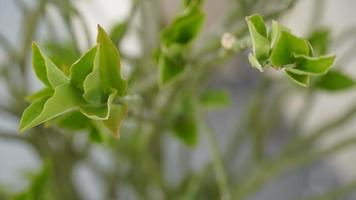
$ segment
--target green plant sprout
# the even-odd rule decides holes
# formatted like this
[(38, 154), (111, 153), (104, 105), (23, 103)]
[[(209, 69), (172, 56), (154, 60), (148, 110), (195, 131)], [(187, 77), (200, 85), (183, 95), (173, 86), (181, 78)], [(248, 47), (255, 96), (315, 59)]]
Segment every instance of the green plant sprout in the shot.
[(326, 74), (333, 64), (335, 59), (335, 55), (330, 55), (314, 56), (313, 48), (308, 40), (300, 38), (291, 33), (290, 29), (274, 21), (273, 20), (269, 32), (261, 15), (255, 14), (246, 18), (251, 38), (252, 46), (252, 54), (250, 53), (248, 57), (252, 66), (263, 72), (265, 68), (270, 67), (277, 69), (282, 69), (286, 71), (287, 76), (297, 83), (305, 87), (309, 84), (310, 76), (316, 76)]
[(116, 47), (102, 28), (98, 25), (97, 45), (87, 51), (75, 62), (71, 65), (69, 76), (65, 75), (47, 56), (43, 54), (37, 45), (33, 42), (32, 49), (32, 62), (35, 73), (37, 77), (46, 87), (42, 90), (26, 98), (31, 101), (31, 105), (23, 113), (20, 123), (20, 131), (22, 132), (43, 123), (57, 123), (65, 127), (70, 127), (74, 129), (88, 128), (91, 130), (105, 130), (111, 132), (115, 137), (119, 137), (120, 124), (127, 112), (127, 105), (124, 103), (117, 103), (119, 98), (124, 96), (127, 84), (121, 75), (120, 57)]
[[(32, 104), (24, 112), (20, 122), (20, 132), (43, 123), (51, 124), (55, 123), (65, 127), (69, 127), (73, 129), (88, 129), (92, 131), (102, 131), (111, 132), (114, 136), (119, 137), (120, 125), (128, 110), (126, 103), (117, 103), (124, 94), (128, 83), (121, 76), (120, 58), (117, 48), (102, 28), (98, 25), (97, 45), (87, 51), (72, 65), (68, 76), (45, 55), (34, 42), (32, 46), (32, 63), (36, 76), (46, 87), (40, 91), (28, 97)], [(262, 71), (267, 67), (278, 69), (284, 69), (289, 77), (302, 86), (307, 86), (309, 82), (309, 76), (323, 75), (330, 69), (335, 59), (335, 55), (319, 56), (314, 56), (313, 49), (309, 42), (292, 34), (288, 28), (273, 21), (269, 33), (261, 15), (256, 14), (246, 18), (252, 44), (252, 52), (248, 57), (252, 66)], [(173, 20), (172, 24), (164, 29), (161, 38), (162, 42), (158, 57), (159, 69), (159, 83), (163, 85), (175, 79), (184, 69), (185, 65), (183, 55), (184, 51), (199, 32), (204, 19), (204, 15), (196, 3), (190, 3), (185, 10)], [(186, 137), (186, 142), (192, 144), (196, 143), (196, 138), (192, 137), (196, 131), (194, 123), (185, 117), (178, 118), (176, 129), (180, 132), (192, 132)], [(180, 125), (187, 122), (187, 126)]]
[[(11, 41), (0, 32), (0, 54), (5, 50), (5, 61), (1, 60), (0, 72), (1, 92), (5, 89), (6, 95), (0, 102), (1, 121), (19, 120), (19, 129), (22, 135), (10, 123), (11, 129), (0, 128), (0, 140), (20, 142), (30, 147), (42, 163), (42, 168), (29, 177), (27, 187), (17, 188), (0, 183), (0, 199), (77, 200), (86, 199), (91, 193), (82, 189), (83, 183), (76, 177), (84, 166), (96, 179), (92, 181), (99, 186), (100, 199), (230, 199), (243, 200), (258, 197), (267, 198), (261, 189), (277, 177), (285, 183), (291, 173), (304, 173), (312, 164), (356, 145), (355, 132), (345, 127), (355, 122), (356, 106), (349, 95), (341, 96), (350, 104), (338, 113), (322, 120), (310, 120), (321, 105), (326, 112), (330, 105), (319, 104), (318, 100), (345, 93), (350, 94), (356, 85), (353, 75), (341, 67), (347, 67), (354, 58), (356, 44), (346, 44), (355, 38), (354, 26), (334, 34), (333, 30), (319, 25), (322, 0), (315, 1), (310, 28), (304, 39), (296, 35), (287, 27), (275, 21), (292, 9), (298, 0), (247, 0), (225, 1), (225, 9), (216, 17), (206, 12), (211, 3), (215, 5), (221, 1), (181, 0), (181, 8), (168, 22), (163, 12), (167, 2), (161, 1), (130, 0), (132, 6), (125, 19), (117, 19), (112, 27), (98, 27), (95, 43), (91, 37), (89, 21), (74, 0), (57, 1), (39, 0), (31, 7), (21, 0), (15, 2), (23, 15), (20, 34), (22, 42), (15, 46)], [(356, 190), (356, 179), (341, 184), (320, 196), (310, 195), (311, 199), (344, 198)], [(135, 37), (140, 52), (136, 54), (119, 48), (130, 42), (131, 36)], [(36, 92), (31, 91), (32, 71), (44, 88)], [(318, 145), (333, 134), (340, 138), (325, 145)], [(283, 78), (265, 75), (268, 70), (281, 72)], [(52, 19), (53, 8), (64, 26), (57, 26), (58, 21)], [(278, 195), (272, 190), (274, 199), (289, 199)], [(297, 195), (296, 199), (310, 200), (308, 196)], [(336, 57), (328, 53), (344, 49)], [(298, 105), (289, 100), (295, 97), (300, 100)], [(128, 70), (122, 73), (122, 62)], [(344, 133), (351, 137), (342, 139)]]

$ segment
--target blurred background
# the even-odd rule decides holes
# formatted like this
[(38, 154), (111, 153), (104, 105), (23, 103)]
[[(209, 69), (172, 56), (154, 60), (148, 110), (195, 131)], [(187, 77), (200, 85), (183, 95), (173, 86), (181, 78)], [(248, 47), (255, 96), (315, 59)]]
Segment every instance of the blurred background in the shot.
[[(316, 33), (322, 33), (313, 38), (326, 41), (327, 53), (337, 54), (335, 68), (356, 79), (356, 12), (356, 0), (220, 0), (206, 0), (204, 4), (206, 19), (203, 29), (192, 45), (191, 53), (196, 59), (190, 65), (194, 73), (194, 65), (210, 66), (196, 88), (197, 93), (213, 89), (224, 91), (227, 95), (224, 105), (195, 105), (198, 119), (197, 131), (198, 143), (193, 146), (186, 145), (173, 133), (170, 118), (186, 110), (165, 108), (183, 101), (178, 98), (171, 101), (166, 99), (170, 93), (190, 94), (177, 84), (162, 90), (156, 84), (157, 64), (153, 57), (160, 45), (160, 32), (183, 10), (182, 1), (174, 0), (0, 0), (0, 199), (86, 199), (91, 200), (110, 199), (219, 199), (279, 200), (292, 199), (330, 199), (351, 200), (356, 199), (356, 114), (356, 90), (352, 88), (331, 91), (315, 87), (305, 88), (297, 86), (277, 71), (268, 71), (261, 73), (251, 67), (247, 61), (248, 49), (227, 53), (219, 43), (224, 33), (231, 33), (237, 41), (248, 34), (243, 17), (255, 13), (261, 13), (268, 21), (274, 19), (291, 28), (297, 35), (310, 38)], [(120, 141), (108, 135), (104, 141), (93, 141), (85, 131), (69, 131), (56, 127), (38, 127), (21, 135), (17, 132), (20, 115), (28, 104), (23, 98), (42, 87), (31, 67), (31, 42), (35, 40), (64, 72), (87, 49), (95, 44), (97, 23), (111, 34), (121, 53), (124, 76), (131, 84), (127, 93), (139, 96), (143, 102), (131, 105), (129, 113), (142, 113), (143, 119), (129, 114), (123, 125)], [(147, 115), (156, 116), (154, 125), (144, 121)], [(161, 103), (164, 111), (153, 110)]]

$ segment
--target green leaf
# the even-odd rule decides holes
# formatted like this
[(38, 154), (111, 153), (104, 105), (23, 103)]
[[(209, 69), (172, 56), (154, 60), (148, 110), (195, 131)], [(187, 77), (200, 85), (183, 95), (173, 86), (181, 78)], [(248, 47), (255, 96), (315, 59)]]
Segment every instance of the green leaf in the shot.
[(97, 52), (98, 56), (94, 58), (99, 60), (94, 64), (98, 63), (100, 75), (101, 83), (106, 91), (110, 93), (110, 88), (116, 89), (119, 96), (122, 96), (125, 92), (127, 85), (126, 81), (121, 77), (121, 69), (120, 58), (119, 53), (117, 48), (102, 28), (98, 24), (98, 34), (97, 38), (98, 48)]
[(113, 105), (111, 109), (109, 118), (108, 119), (103, 121), (104, 126), (117, 138), (121, 137), (120, 136), (120, 130), (123, 119), (126, 117), (128, 110), (128, 106), (125, 104), (121, 104), (123, 105)]
[(117, 94), (117, 92), (116, 90), (112, 90), (106, 102), (98, 105), (85, 105), (81, 106), (80, 111), (87, 117), (91, 119), (98, 120), (106, 120), (110, 117), (109, 116), (111, 110), (112, 104)]
[[(97, 50), (94, 61), (94, 67), (92, 72), (87, 75), (83, 83), (83, 88), (84, 92), (83, 97), (86, 101), (90, 103), (90, 104), (99, 105), (105, 102), (108, 96), (107, 92), (103, 89), (102, 82), (100, 77), (99, 62), (99, 55)], [(97, 47), (100, 48), (100, 46)]]
[(198, 127), (195, 112), (195, 102), (193, 102), (191, 98), (187, 97), (185, 97), (182, 101), (178, 111), (177, 110), (176, 116), (174, 116), (172, 123), (172, 129), (176, 136), (180, 139), (186, 144), (192, 146), (196, 145), (198, 141)]
[(248, 58), (249, 62), (251, 65), (253, 67), (257, 69), (261, 72), (263, 72), (263, 68), (262, 66), (253, 54), (249, 53)]
[(92, 125), (90, 119), (89, 119), (79, 111), (74, 111), (76, 112), (72, 112), (65, 114), (57, 119), (55, 121), (56, 124), (61, 127), (69, 130), (74, 131), (83, 130), (91, 127)]
[(265, 24), (262, 17), (259, 15), (251, 15), (253, 16), (246, 17), (246, 19), (251, 37), (253, 53), (256, 60), (260, 63), (267, 59), (269, 57), (270, 47), (270, 42), (267, 37), (267, 32)]
[(49, 88), (47, 87), (43, 89), (40, 90), (40, 91), (33, 93), (35, 94), (30, 95), (25, 98), (28, 102), (33, 102), (39, 99), (46, 98), (48, 98), (53, 95), (54, 91), (53, 88)]
[(184, 71), (186, 65), (185, 60), (181, 54), (182, 51), (184, 51), (184, 47), (180, 45), (176, 44), (173, 45), (172, 45), (167, 49), (162, 49), (159, 59), (158, 63), (159, 67), (159, 82), (162, 86), (170, 82), (176, 78)]
[(329, 71), (329, 72), (316, 81), (315, 86), (320, 89), (328, 91), (340, 91), (352, 88), (353, 87), (356, 85), (356, 81), (354, 80), (349, 76), (341, 72), (337, 71)]
[(27, 126), (35, 119), (40, 115), (47, 100), (47, 98), (42, 98), (35, 101), (29, 106), (25, 109), (22, 115), (20, 122), (20, 132), (22, 132), (29, 128), (31, 128)]
[(102, 143), (104, 139), (104, 137), (102, 133), (95, 127), (92, 127), (89, 131), (89, 137), (90, 141), (98, 143)]
[(275, 46), (275, 44), (280, 34), (280, 33), (282, 30), (287, 32), (291, 33), (291, 30), (287, 27), (283, 25), (280, 24), (274, 20), (272, 20), (271, 26), (271, 30), (269, 34), (267, 35), (270, 37), (268, 37), (271, 42), (271, 47), (274, 48)]
[(31, 179), (28, 188), (27, 188), (22, 192), (13, 196), (11, 199), (14, 200), (54, 200), (54, 199), (51, 182), (52, 170), (51, 172), (52, 167), (51, 163), (47, 160), (43, 165), (40, 171), (34, 175), (31, 176)]
[(52, 119), (58, 116), (78, 109), (80, 105), (84, 105), (86, 103), (81, 96), (79, 91), (70, 84), (64, 84), (55, 88), (54, 95), (47, 100), (44, 98), (39, 100), (35, 102), (27, 108), (24, 112), (20, 122), (20, 133), (28, 129), (36, 126), (42, 123)]
[(178, 138), (182, 139), (185, 144), (193, 146), (196, 145), (197, 141), (197, 126), (195, 118), (191, 115), (187, 115), (183, 114), (181, 115), (175, 119), (173, 127), (175, 134)]
[(178, 15), (168, 27), (163, 30), (161, 38), (164, 44), (168, 46), (173, 43), (178, 43), (183, 45), (187, 44), (193, 40), (198, 34), (200, 31), (204, 21), (205, 16), (204, 14), (198, 6), (189, 6), (179, 15)]
[(291, 33), (284, 30), (280, 30), (278, 35), (276, 39), (274, 48), (272, 48), (272, 51), (270, 59), (271, 64), (277, 67), (281, 67), (284, 65), (293, 64), (295, 61), (293, 54), (305, 55), (309, 55), (309, 47), (307, 42), (303, 39), (295, 36)]
[(335, 55), (331, 55), (316, 57), (312, 57), (301, 55), (295, 55), (295, 60), (296, 62), (295, 67), (289, 69), (289, 71), (290, 71), (297, 74), (316, 75), (321, 75), (327, 73), (327, 71), (331, 68), (333, 64), (335, 59)]
[(310, 42), (314, 49), (317, 55), (322, 55), (326, 53), (328, 53), (327, 52), (329, 48), (330, 38), (330, 30), (329, 30), (325, 28), (321, 28), (323, 29), (318, 29), (311, 34), (308, 38), (309, 43)]
[(63, 73), (67, 75), (69, 74), (70, 67), (75, 60), (79, 57), (80, 57), (80, 53), (77, 50), (74, 43), (70, 41), (64, 41), (48, 40), (43, 43), (45, 51), (48, 56)]
[(95, 46), (83, 54), (77, 61), (73, 63), (70, 69), (70, 82), (75, 86), (78, 88), (83, 89), (83, 83), (86, 77), (92, 72), (94, 64), (94, 60), (96, 53), (97, 47)]
[(39, 80), (40, 80), (46, 85), (53, 88), (57, 86), (68, 82), (70, 80), (66, 76), (49, 58), (43, 54), (35, 42), (32, 45), (32, 62), (35, 73)]
[(225, 90), (209, 90), (202, 95), (201, 100), (202, 105), (208, 108), (219, 108), (228, 106), (230, 103), (230, 97), (229, 93)]
[(297, 74), (292, 72), (287, 69), (286, 68), (286, 73), (289, 78), (298, 84), (304, 87), (307, 87), (309, 83), (309, 75), (303, 75)]

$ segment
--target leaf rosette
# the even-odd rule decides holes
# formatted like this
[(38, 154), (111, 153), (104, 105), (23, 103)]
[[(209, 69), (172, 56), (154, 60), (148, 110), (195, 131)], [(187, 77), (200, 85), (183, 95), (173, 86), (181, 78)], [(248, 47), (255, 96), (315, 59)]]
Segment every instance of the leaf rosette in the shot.
[(249, 54), (249, 60), (251, 65), (262, 72), (265, 68), (270, 67), (277, 69), (283, 69), (288, 77), (300, 85), (306, 87), (309, 83), (310, 76), (316, 76), (326, 74), (332, 66), (335, 59), (335, 55), (327, 55), (315, 56), (311, 45), (308, 40), (299, 37), (294, 35), (289, 28), (277, 23), (276, 21), (273, 21), (269, 32), (262, 16), (255, 14), (254, 15), (246, 17), (246, 21), (248, 26), (252, 45), (252, 53)]
[(125, 95), (127, 85), (126, 81), (122, 78), (119, 52), (114, 44), (102, 28), (98, 26), (97, 44), (86, 52), (75, 62), (71, 66), (69, 76), (65, 75), (52, 61), (50, 58), (43, 53), (35, 42), (32, 46), (32, 63), (36, 76), (46, 87), (27, 98), (31, 103), (27, 109), (23, 113), (20, 123), (20, 130), (21, 132), (39, 125), (43, 123), (48, 123), (55, 122), (60, 125), (74, 129), (80, 129), (84, 128), (105, 130), (111, 132), (114, 136), (119, 137), (119, 131), (121, 122), (127, 112), (127, 104), (116, 104), (115, 100)]

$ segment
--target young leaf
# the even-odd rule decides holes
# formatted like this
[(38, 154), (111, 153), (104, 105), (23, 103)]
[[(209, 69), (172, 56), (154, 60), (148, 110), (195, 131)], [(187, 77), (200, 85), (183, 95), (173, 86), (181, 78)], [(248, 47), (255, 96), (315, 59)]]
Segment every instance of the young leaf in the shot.
[(97, 35), (98, 51), (97, 49), (98, 57), (94, 59), (98, 59), (99, 71), (101, 82), (105, 90), (109, 92), (110, 88), (116, 89), (119, 96), (122, 96), (125, 92), (127, 85), (126, 81), (121, 77), (121, 69), (120, 58), (119, 53), (117, 48), (102, 28), (98, 24), (98, 37)]
[(309, 75), (303, 75), (297, 74), (292, 72), (287, 69), (286, 68), (286, 73), (288, 77), (298, 84), (304, 87), (307, 87), (309, 83)]
[(335, 55), (331, 55), (316, 57), (312, 57), (301, 55), (295, 55), (295, 60), (296, 64), (294, 68), (289, 69), (289, 71), (290, 71), (297, 74), (301, 74), (318, 75), (325, 74), (330, 68), (333, 64), (335, 59)]
[(190, 6), (185, 9), (181, 14), (177, 16), (169, 26), (163, 30), (161, 38), (164, 44), (168, 46), (173, 43), (178, 43), (184, 45), (188, 44), (191, 41), (196, 37), (198, 33), (199, 33), (204, 21), (205, 16), (204, 14), (199, 7), (195, 5), (196, 6)]
[(89, 137), (90, 141), (98, 143), (102, 143), (104, 139), (103, 134), (99, 131), (97, 127), (94, 126), (90, 128), (89, 131)]
[(68, 82), (70, 80), (66, 76), (49, 58), (43, 54), (35, 42), (32, 45), (32, 61), (35, 73), (39, 80), (40, 80), (46, 85), (53, 88), (57, 86)]
[(295, 36), (289, 32), (282, 30), (281, 30), (277, 37), (274, 48), (272, 48), (272, 50), (270, 60), (271, 64), (277, 67), (280, 67), (284, 65), (293, 64), (295, 60), (294, 59), (294, 54), (305, 55), (309, 55), (309, 47), (306, 41), (306, 40), (300, 38)]
[(30, 95), (25, 98), (28, 102), (33, 102), (39, 99), (44, 98), (48, 98), (53, 95), (54, 91), (53, 88), (45, 87), (47, 88), (41, 89), (40, 91), (33, 93), (35, 94)]
[(73, 131), (83, 130), (92, 126), (90, 119), (89, 119), (79, 111), (74, 111), (76, 112), (71, 112), (64, 115), (55, 120), (55, 123), (62, 128), (64, 128)]
[(181, 113), (174, 121), (173, 125), (173, 129), (175, 133), (175, 135), (182, 139), (184, 143), (188, 145), (193, 146), (197, 143), (197, 126), (196, 121), (194, 115)]
[(249, 62), (251, 65), (253, 67), (257, 69), (261, 72), (263, 72), (263, 68), (262, 66), (253, 54), (249, 53), (248, 58)]
[(352, 88), (353, 87), (356, 85), (356, 81), (352, 79), (352, 78), (341, 72), (337, 71), (330, 71), (325, 75), (320, 78), (320, 79), (316, 81), (315, 86), (320, 89), (328, 91), (340, 91)]
[(98, 105), (85, 105), (81, 106), (80, 111), (87, 117), (91, 119), (98, 120), (107, 120), (111, 111), (112, 104), (117, 94), (117, 91), (112, 89), (111, 93), (108, 98), (106, 102)]
[(159, 82), (162, 86), (173, 80), (180, 74), (182, 73), (185, 68), (185, 60), (182, 54), (183, 51), (184, 53), (185, 48), (184, 46), (177, 44), (173, 44), (168, 47), (164, 48), (162, 48), (160, 53), (158, 62), (159, 68)]
[(178, 113), (174, 117), (172, 123), (172, 129), (176, 136), (182, 140), (185, 144), (192, 146), (196, 145), (196, 144), (198, 140), (198, 127), (195, 112), (195, 104), (190, 97), (186, 96), (187, 97), (180, 97), (182, 98), (181, 105), (177, 108), (179, 108)]
[[(100, 104), (104, 103), (108, 96), (106, 92), (103, 88), (102, 83), (100, 76), (99, 65), (99, 54), (97, 50), (94, 61), (94, 66), (93, 71), (89, 73), (86, 77), (83, 82), (83, 88), (84, 92), (83, 97), (85, 100), (91, 104), (98, 105), (102, 105)], [(100, 46), (96, 47), (100, 49)]]
[(75, 86), (78, 88), (83, 89), (83, 83), (88, 74), (92, 72), (94, 64), (94, 59), (96, 54), (97, 46), (95, 46), (83, 54), (77, 61), (73, 63), (70, 69), (70, 82)]
[(259, 15), (251, 15), (253, 16), (246, 17), (246, 19), (251, 37), (253, 53), (254, 56), (259, 63), (265, 60), (269, 57), (270, 46), (270, 42), (267, 37), (267, 32), (265, 24), (262, 17)]
[(326, 54), (329, 48), (330, 38), (330, 32), (328, 29), (324, 28), (314, 31), (309, 37), (308, 40), (313, 47), (317, 55), (321, 55)]
[(169, 82), (173, 80), (180, 74), (182, 73), (185, 67), (185, 64), (183, 60), (178, 57), (173, 59), (165, 56), (163, 55), (161, 55), (159, 59), (159, 82), (161, 85), (165, 85)]
[(128, 110), (128, 106), (125, 104), (121, 104), (123, 105), (113, 105), (111, 109), (109, 118), (108, 119), (103, 121), (104, 126), (117, 138), (121, 137), (120, 136), (120, 130), (123, 119), (126, 117)]
[(62, 114), (78, 109), (80, 105), (87, 104), (81, 96), (79, 91), (70, 84), (65, 84), (57, 87), (55, 89), (53, 96), (48, 99), (48, 100), (44, 98), (39, 100), (35, 102), (27, 108), (24, 112), (20, 122), (20, 133), (28, 129), (36, 126), (42, 123), (52, 119)]

